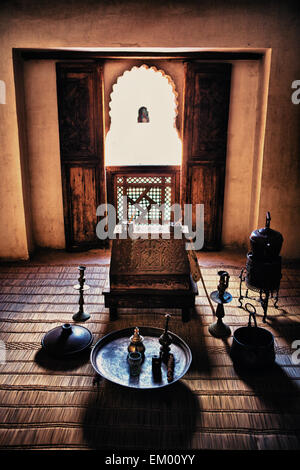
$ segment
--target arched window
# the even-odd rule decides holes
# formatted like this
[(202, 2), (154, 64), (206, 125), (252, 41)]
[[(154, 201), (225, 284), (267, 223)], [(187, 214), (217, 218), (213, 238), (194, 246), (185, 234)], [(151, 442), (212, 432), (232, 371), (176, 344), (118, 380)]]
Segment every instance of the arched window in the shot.
[(111, 126), (106, 138), (106, 166), (133, 165), (181, 165), (182, 144), (176, 127), (177, 103), (174, 81), (161, 70), (144, 65), (140, 67), (134, 67), (119, 77), (111, 92), (110, 110)]

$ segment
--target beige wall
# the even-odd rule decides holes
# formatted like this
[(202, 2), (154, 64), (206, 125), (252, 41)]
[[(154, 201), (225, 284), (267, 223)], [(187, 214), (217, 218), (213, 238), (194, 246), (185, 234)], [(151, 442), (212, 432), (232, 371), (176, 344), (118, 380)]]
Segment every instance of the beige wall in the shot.
[(24, 79), (25, 111), (27, 138), (28, 177), (30, 188), (32, 231), (35, 245), (40, 247), (65, 248), (62, 191), (58, 121), (56, 81), (56, 71), (54, 61), (29, 61), (24, 63)]
[[(271, 48), (272, 52), (268, 106), (263, 153), (261, 153), (264, 123), (261, 117), (259, 123), (251, 121), (243, 124), (242, 135), (251, 135), (255, 134), (252, 148), (243, 148), (239, 157), (236, 152), (243, 142), (242, 136), (237, 134), (237, 123), (233, 113), (230, 119), (231, 146), (228, 150), (227, 184), (225, 195), (225, 216), (223, 230), (224, 243), (244, 243), (252, 229), (263, 224), (266, 210), (270, 210), (272, 215), (272, 226), (282, 232), (285, 239), (283, 253), (286, 257), (293, 258), (300, 257), (300, 249), (297, 232), (300, 224), (299, 177), (299, 141), (300, 107), (291, 103), (291, 83), (300, 77), (300, 58), (298, 51), (300, 24), (297, 6), (292, 2), (271, 1), (246, 3), (241, 1), (215, 2), (201, 2), (189, 1), (162, 3), (144, 2), (95, 2), (91, 0), (84, 2), (58, 2), (50, 1), (41, 3), (26, 1), (26, 7), (14, 7), (14, 2), (4, 1), (1, 6), (0, 19), (0, 42), (1, 46), (0, 79), (5, 81), (7, 93), (6, 104), (0, 104), (0, 163), (1, 167), (0, 218), (0, 258), (27, 258), (29, 249), (29, 236), (26, 230), (24, 206), (25, 202), (23, 191), (12, 55), (12, 48), (87, 47), (146, 47)], [(37, 203), (32, 209), (32, 224), (36, 241), (47, 246), (49, 238), (38, 227), (43, 204)], [(56, 232), (59, 211), (61, 223), (61, 195), (52, 195), (49, 201), (52, 234)], [(255, 106), (254, 91), (247, 97), (247, 90), (240, 85), (232, 105), (239, 108), (239, 100), (251, 109)], [(44, 155), (45, 144), (41, 141), (32, 144), (29, 139), (28, 145), (31, 155)], [(254, 85), (256, 70), (253, 76), (247, 75), (249, 71), (246, 66), (239, 71)], [(44, 201), (49, 197), (33, 184), (30, 192), (40, 195)], [(50, 168), (51, 178), (59, 179), (57, 161)], [(50, 153), (57, 156), (57, 146), (53, 135)], [(254, 152), (258, 160), (249, 165), (247, 155)], [(240, 170), (233, 162), (232, 158), (241, 158), (243, 163)], [(44, 114), (40, 107), (37, 116), (32, 108), (33, 121)], [(32, 161), (34, 172), (39, 173), (39, 162)], [(60, 248), (62, 240), (60, 230), (55, 241)], [(252, 194), (247, 197), (250, 181)], [(258, 107), (264, 99), (259, 94)], [(236, 187), (239, 193), (235, 196), (232, 187)], [(252, 210), (255, 201), (259, 211)], [(53, 97), (54, 89), (46, 91)], [(231, 229), (231, 215), (235, 221)], [(27, 183), (23, 174), (23, 186)], [(253, 193), (254, 182), (256, 186), (254, 198)]]
[(11, 54), (11, 50), (2, 51), (2, 59), (0, 62), (0, 72), (1, 78), (6, 84), (6, 104), (0, 104), (0, 148), (1, 153), (0, 157), (1, 173), (0, 196), (0, 256), (4, 258), (25, 259), (28, 257), (28, 243), (26, 230), (22, 184), (18, 131), (14, 85), (13, 66)]
[(248, 246), (250, 230), (249, 226), (251, 218), (251, 204), (255, 204), (251, 197), (252, 193), (253, 163), (258, 157), (256, 142), (259, 137), (257, 133), (256, 123), (263, 111), (259, 104), (258, 85), (261, 78), (259, 61), (235, 61), (232, 67), (230, 107), (229, 116), (227, 150), (224, 201), (223, 222), (222, 241), (224, 245)]

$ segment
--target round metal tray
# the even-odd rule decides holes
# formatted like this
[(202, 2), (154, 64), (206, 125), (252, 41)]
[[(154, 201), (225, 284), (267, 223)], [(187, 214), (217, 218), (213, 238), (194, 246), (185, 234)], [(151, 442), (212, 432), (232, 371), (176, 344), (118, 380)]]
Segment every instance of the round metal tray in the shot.
[(192, 358), (191, 350), (182, 339), (172, 332), (168, 332), (172, 337), (173, 342), (170, 346), (170, 351), (174, 356), (175, 361), (174, 374), (174, 378), (172, 382), (167, 382), (167, 369), (166, 365), (162, 363), (161, 370), (161, 381), (158, 382), (153, 379), (152, 370), (152, 355), (159, 355), (160, 345), (158, 340), (164, 330), (159, 328), (143, 327), (139, 328), (140, 334), (144, 337), (145, 353), (145, 359), (141, 367), (141, 373), (137, 377), (131, 376), (127, 359), (128, 350), (127, 349), (130, 342), (130, 337), (133, 333), (134, 327), (112, 332), (100, 339), (93, 347), (90, 358), (92, 366), (98, 374), (110, 381), (123, 386), (140, 389), (152, 389), (164, 387), (172, 384), (184, 376), (190, 366)]

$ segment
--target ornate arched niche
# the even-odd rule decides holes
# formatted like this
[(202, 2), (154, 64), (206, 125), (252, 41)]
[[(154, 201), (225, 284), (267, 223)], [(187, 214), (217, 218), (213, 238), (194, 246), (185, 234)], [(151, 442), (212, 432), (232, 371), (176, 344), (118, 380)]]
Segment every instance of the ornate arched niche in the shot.
[(182, 148), (176, 125), (176, 118), (178, 105), (174, 82), (164, 71), (145, 65), (139, 67), (135, 66), (130, 70), (124, 72), (113, 86), (113, 90), (110, 96), (109, 112), (111, 124), (106, 139), (106, 166), (133, 165), (180, 165)]

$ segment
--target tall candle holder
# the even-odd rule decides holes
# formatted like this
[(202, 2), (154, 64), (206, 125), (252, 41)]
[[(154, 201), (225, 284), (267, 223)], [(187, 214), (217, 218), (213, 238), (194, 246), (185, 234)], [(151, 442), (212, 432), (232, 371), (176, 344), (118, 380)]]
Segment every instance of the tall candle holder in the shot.
[(165, 316), (166, 319), (164, 332), (159, 338), (159, 343), (161, 344), (160, 353), (161, 360), (166, 363), (168, 360), (169, 355), (170, 351), (170, 346), (173, 340), (172, 341), (172, 336), (170, 335), (168, 331), (168, 327), (170, 316), (171, 315), (167, 314)]
[(86, 312), (84, 312), (84, 299), (83, 295), (85, 290), (86, 291), (90, 289), (89, 285), (85, 285), (84, 270), (85, 272), (86, 267), (81, 265), (82, 266), (78, 266), (79, 272), (79, 276), (78, 280), (79, 284), (74, 285), (73, 288), (77, 290), (79, 290), (79, 311), (75, 314), (72, 316), (73, 320), (79, 322), (83, 322), (89, 319), (90, 315)]
[(211, 335), (218, 338), (225, 338), (231, 336), (231, 330), (229, 326), (224, 323), (222, 319), (225, 315), (224, 310), (224, 305), (232, 301), (232, 295), (228, 292), (226, 290), (229, 284), (229, 279), (230, 277), (227, 271), (219, 271), (218, 274), (220, 277), (219, 281), (218, 290), (211, 293), (210, 297), (213, 301), (217, 303), (216, 316), (218, 320), (214, 323), (210, 325), (208, 329)]

